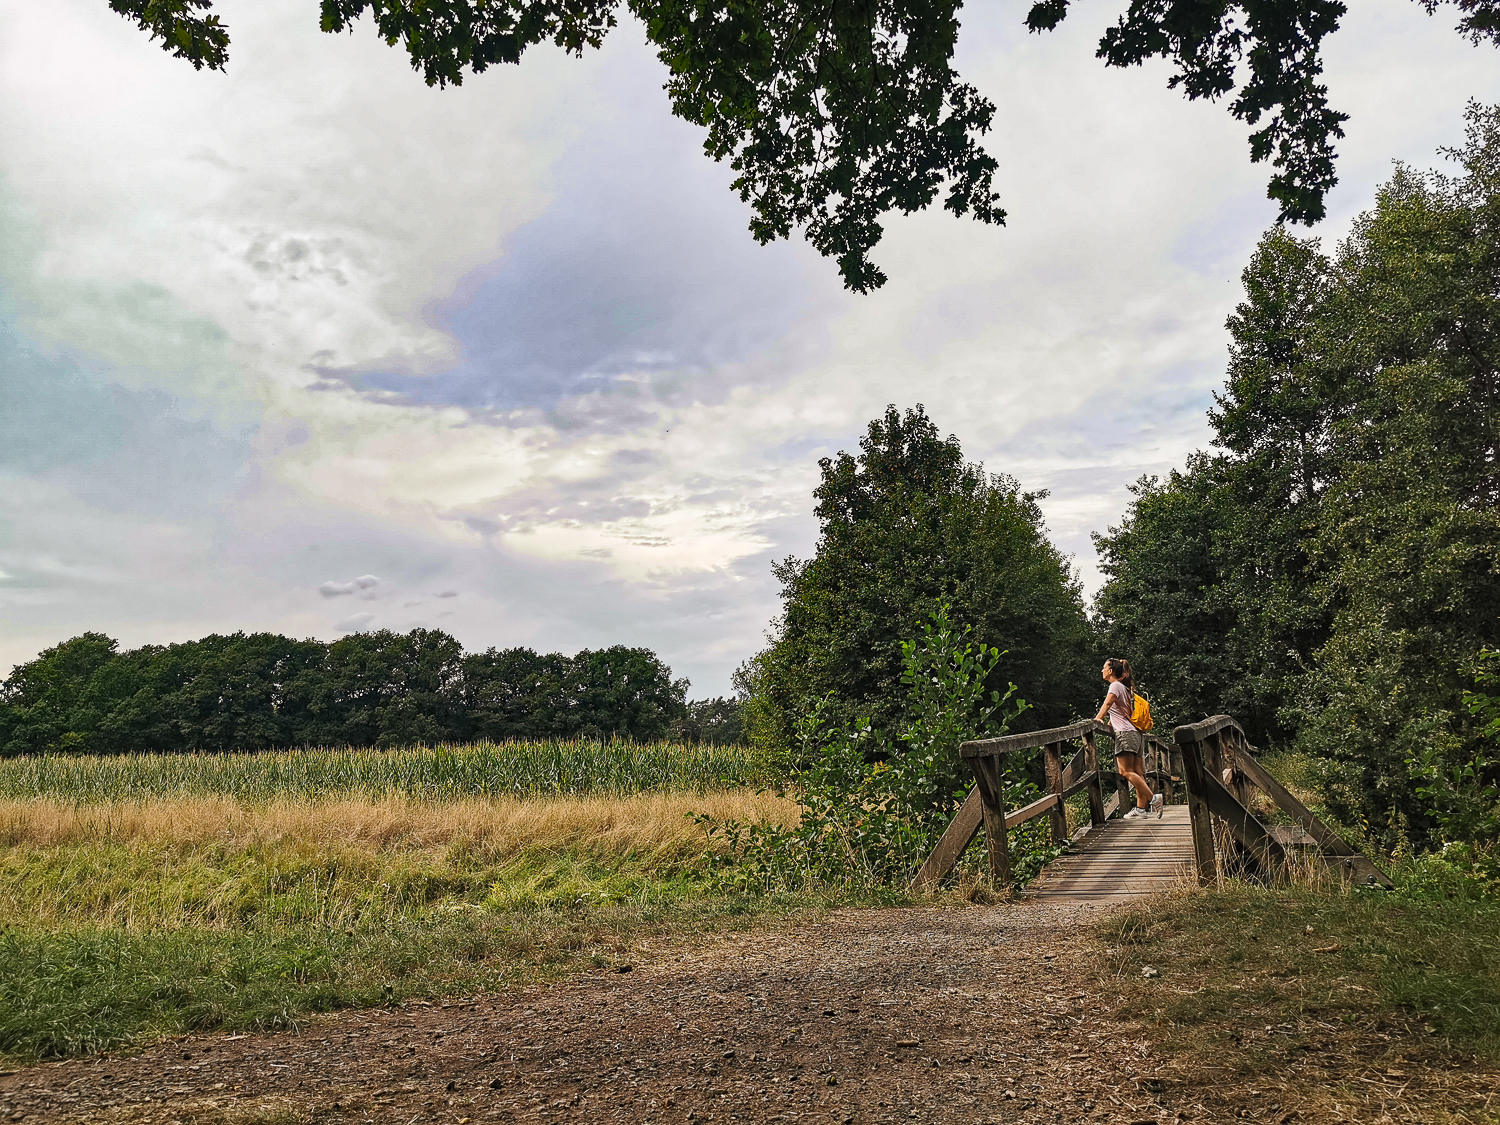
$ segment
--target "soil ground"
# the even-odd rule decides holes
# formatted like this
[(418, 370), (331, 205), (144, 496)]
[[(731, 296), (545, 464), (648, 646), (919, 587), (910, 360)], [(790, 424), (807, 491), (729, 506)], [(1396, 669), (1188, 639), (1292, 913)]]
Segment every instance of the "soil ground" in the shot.
[[(1486, 1114), (1438, 1117), (1410, 1078), (1396, 1097), (1391, 1086), (1350, 1074), (1318, 1080), (1322, 1095), (1301, 1106), (1281, 1103), (1231, 1075), (1208, 1084), (1188, 1077), (1193, 1066), (1153, 1052), (1145, 1029), (1113, 1014), (1114, 981), (1093, 931), (1097, 908), (1070, 904), (1009, 904), (973, 909), (848, 910), (787, 926), (710, 939), (698, 948), (665, 945), (641, 954), (634, 964), (470, 1001), (317, 1017), (295, 1033), (180, 1039), (134, 1054), (43, 1065), (0, 1076), (0, 1118), (33, 1122), (172, 1122), (243, 1125), (254, 1122), (449, 1123), (536, 1121), (909, 1123), (914, 1122), (1136, 1122), (1250, 1120), (1269, 1122), (1487, 1120)], [(1348, 1094), (1328, 1102), (1329, 1079)]]

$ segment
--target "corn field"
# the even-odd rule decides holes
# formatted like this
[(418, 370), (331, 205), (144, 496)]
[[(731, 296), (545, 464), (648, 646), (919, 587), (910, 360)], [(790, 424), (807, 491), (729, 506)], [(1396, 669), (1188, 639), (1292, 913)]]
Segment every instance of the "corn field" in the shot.
[(224, 796), (247, 802), (311, 799), (332, 796), (399, 796), (433, 801), (492, 796), (533, 797), (573, 794), (621, 795), (665, 791), (710, 791), (756, 786), (770, 779), (764, 760), (746, 748), (699, 745), (558, 740), (445, 746), (400, 750), (322, 749), (250, 754), (131, 754), (112, 756), (42, 755), (0, 760), (0, 799), (56, 798), (83, 803), (169, 797)]

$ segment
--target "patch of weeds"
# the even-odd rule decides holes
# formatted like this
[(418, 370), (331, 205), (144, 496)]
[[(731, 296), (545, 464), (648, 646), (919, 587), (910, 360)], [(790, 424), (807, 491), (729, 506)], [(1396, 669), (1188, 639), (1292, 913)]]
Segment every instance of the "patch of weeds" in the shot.
[(1472, 895), (1432, 897), (1424, 893), (1432, 884), (1399, 879), (1396, 892), (1245, 886), (1179, 893), (1113, 916), (1099, 930), (1107, 949), (1111, 993), (1121, 1016), (1139, 1021), (1161, 1049), (1173, 1055), (1184, 1082), (1212, 1092), (1205, 1097), (1227, 1099), (1226, 1072), (1265, 1091), (1275, 1091), (1284, 1110), (1299, 1105), (1300, 1120), (1316, 1120), (1336, 1104), (1374, 1105), (1409, 1084), (1408, 1098), (1430, 1098), (1435, 1111), (1464, 1111), (1476, 1081), (1492, 1091), (1500, 1081), (1500, 900)]

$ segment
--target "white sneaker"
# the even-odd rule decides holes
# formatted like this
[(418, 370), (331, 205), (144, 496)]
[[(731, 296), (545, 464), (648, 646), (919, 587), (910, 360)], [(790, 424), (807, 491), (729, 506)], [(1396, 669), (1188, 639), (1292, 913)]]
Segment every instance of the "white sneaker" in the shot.
[(1123, 815), (1122, 819), (1145, 819), (1148, 815), (1147, 810), (1136, 806)]
[(1153, 814), (1159, 819), (1163, 816), (1164, 804), (1163, 795), (1157, 792), (1153, 797), (1150, 803), (1148, 813)]

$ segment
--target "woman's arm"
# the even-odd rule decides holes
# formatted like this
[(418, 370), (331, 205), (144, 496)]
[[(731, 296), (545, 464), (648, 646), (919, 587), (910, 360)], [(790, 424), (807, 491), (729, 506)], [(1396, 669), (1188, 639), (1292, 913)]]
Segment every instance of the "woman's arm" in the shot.
[[(1099, 710), (1094, 721), (1104, 723), (1109, 712), (1116, 697), (1112, 691), (1107, 691), (1104, 701)], [(1113, 688), (1113, 681), (1109, 687)]]

